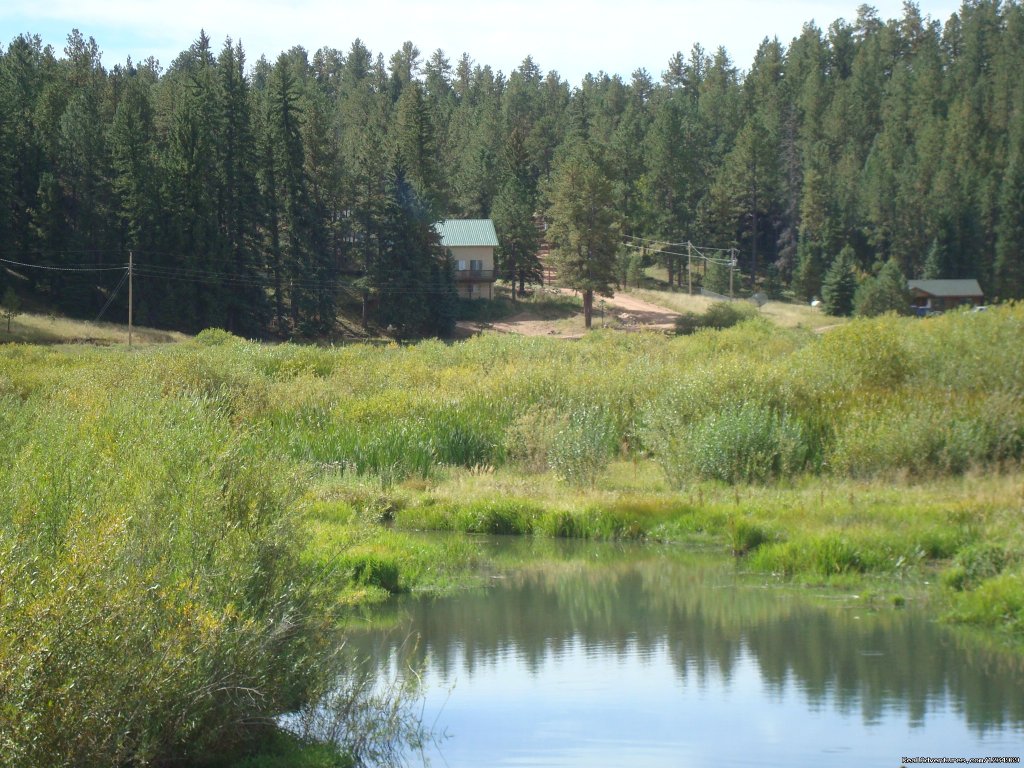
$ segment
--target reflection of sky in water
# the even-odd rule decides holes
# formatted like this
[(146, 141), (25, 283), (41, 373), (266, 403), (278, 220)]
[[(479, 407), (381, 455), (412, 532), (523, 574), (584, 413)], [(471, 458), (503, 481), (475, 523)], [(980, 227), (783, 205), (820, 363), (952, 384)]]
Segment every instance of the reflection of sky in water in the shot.
[[(447, 599), (395, 601), (382, 625), (391, 629), (352, 634), (348, 643), (382, 669), (396, 669), (398, 657), (423, 669), (429, 690), (423, 724), (450, 737), (428, 755), (435, 766), (571, 766), (580, 768), (777, 766), (899, 766), (902, 756), (957, 757), (1024, 756), (1024, 659), (990, 651), (936, 624), (924, 609), (873, 608), (869, 602), (833, 593), (816, 597), (807, 590), (767, 587), (738, 576), (734, 561), (714, 554), (657, 548), (613, 548), (582, 544), (563, 552), (546, 543), (538, 567), (516, 567), (485, 591), (468, 591)], [(529, 550), (517, 562), (531, 564)]]
[(867, 719), (860, 707), (848, 707), (831, 700), (831, 696), (809, 698), (796, 679), (766, 686), (754, 656), (744, 648), (726, 678), (720, 674), (682, 676), (666, 648), (599, 649), (575, 641), (545, 657), (541, 671), (530, 671), (518, 654), (506, 648), (469, 670), (460, 662), (449, 668), (457, 671), (455, 679), (442, 680), (429, 668), (425, 680), (429, 688), (423, 722), (449, 734), (438, 752), (427, 752), (432, 764), (444, 766), (571, 766), (586, 767), (735, 766), (899, 766), (902, 756), (965, 757), (1024, 755), (1024, 729), (1009, 728), (980, 735), (969, 730), (962, 716), (945, 700), (930, 701), (925, 722), (913, 719), (898, 701)]

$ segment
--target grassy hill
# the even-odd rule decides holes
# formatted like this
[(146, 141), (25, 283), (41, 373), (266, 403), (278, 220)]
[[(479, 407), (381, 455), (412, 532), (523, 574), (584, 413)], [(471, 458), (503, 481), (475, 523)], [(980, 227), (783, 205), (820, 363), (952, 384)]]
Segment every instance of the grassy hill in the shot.
[[(91, 344), (102, 346), (128, 343), (128, 329), (126, 325), (103, 322), (93, 322), (52, 315), (28, 313), (20, 313), (11, 318), (9, 331), (6, 317), (0, 319), (0, 343), (55, 344)], [(157, 344), (179, 342), (190, 338), (186, 334), (136, 326), (133, 330), (133, 344)]]

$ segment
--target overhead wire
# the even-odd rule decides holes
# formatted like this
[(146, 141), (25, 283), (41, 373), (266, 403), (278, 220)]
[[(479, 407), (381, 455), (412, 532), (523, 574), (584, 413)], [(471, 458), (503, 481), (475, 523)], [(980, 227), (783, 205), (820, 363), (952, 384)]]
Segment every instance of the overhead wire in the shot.
[(49, 271), (72, 272), (101, 272), (110, 271), (127, 270), (127, 264), (101, 267), (95, 266), (63, 266), (34, 264), (7, 259), (0, 258), (0, 262), (26, 268), (45, 270)]
[(126, 269), (124, 274), (119, 282), (112, 291), (106, 303), (100, 311), (93, 322), (98, 322), (103, 315), (113, 302), (121, 288), (127, 280), (129, 276), (129, 270)]

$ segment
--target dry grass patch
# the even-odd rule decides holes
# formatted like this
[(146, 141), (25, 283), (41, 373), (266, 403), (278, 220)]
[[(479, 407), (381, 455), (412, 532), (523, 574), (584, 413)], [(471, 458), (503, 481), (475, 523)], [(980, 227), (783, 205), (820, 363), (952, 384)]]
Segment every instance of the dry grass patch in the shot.
[[(0, 323), (0, 343), (57, 344), (94, 344), (104, 346), (128, 343), (128, 329), (126, 325), (113, 323), (78, 320), (59, 316), (22, 313), (12, 318), (9, 333), (6, 322)], [(185, 341), (190, 337), (183, 333), (135, 326), (133, 330), (133, 342), (140, 344), (159, 344)]]

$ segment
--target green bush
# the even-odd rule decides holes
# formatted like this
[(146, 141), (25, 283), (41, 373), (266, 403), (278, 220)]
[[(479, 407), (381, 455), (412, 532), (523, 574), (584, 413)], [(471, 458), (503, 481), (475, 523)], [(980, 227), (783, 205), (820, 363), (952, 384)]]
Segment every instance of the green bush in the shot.
[(835, 473), (863, 477), (903, 472), (916, 476), (955, 475), (986, 464), (1020, 460), (1024, 444), (1024, 410), (1014, 401), (998, 393), (971, 401), (944, 396), (895, 399), (852, 410), (836, 425), (836, 435), (827, 461)]
[(598, 475), (607, 465), (617, 446), (619, 437), (612, 415), (600, 405), (580, 406), (573, 410), (564, 426), (554, 436), (549, 452), (548, 462), (551, 468), (559, 477), (573, 485), (582, 486), (593, 485)]
[(1024, 633), (1024, 575), (1018, 570), (1013, 572), (1004, 572), (983, 581), (975, 589), (962, 592), (954, 597), (950, 618), (955, 621), (990, 629), (996, 629), (1018, 638)]
[(864, 572), (868, 569), (857, 547), (847, 539), (836, 535), (826, 535), (815, 537), (807, 537), (785, 542), (763, 544), (751, 554), (749, 564), (755, 570), (787, 576), (798, 574), (810, 574), (825, 577)]
[(746, 302), (723, 302), (712, 303), (702, 316), (692, 312), (685, 312), (679, 315), (676, 320), (676, 334), (688, 335), (702, 329), (713, 329), (720, 330), (732, 327), (740, 323), (753, 318), (758, 314), (755, 306)]
[[(82, 766), (141, 765), (188, 759), (211, 753), (230, 755), (258, 734), (253, 727), (297, 705), (330, 669), (326, 631), (298, 559), (303, 543), (289, 474), (252, 432), (234, 426), (217, 398), (162, 396), (140, 386), (113, 391), (86, 379), (71, 386), (40, 387), (17, 405), (18, 416), (4, 420), (5, 429), (18, 429), (0, 473), (0, 743), (5, 762), (29, 768), (59, 764)], [(143, 375), (132, 358), (129, 375)], [(115, 356), (106, 366), (129, 366)]]
[(347, 578), (351, 583), (361, 586), (374, 586), (393, 594), (402, 591), (400, 584), (400, 570), (398, 562), (394, 559), (371, 551), (361, 551), (357, 549), (352, 549), (342, 554), (336, 564), (338, 570), (345, 574)]
[(792, 476), (804, 470), (811, 460), (813, 451), (800, 421), (786, 414), (778, 414), (762, 406), (751, 403), (707, 415), (692, 425), (686, 432), (687, 461), (694, 473), (704, 478), (720, 480), (728, 483), (749, 482), (763, 482), (776, 477)]
[(760, 546), (773, 540), (773, 535), (766, 527), (745, 519), (732, 519), (730, 523), (729, 530), (733, 554), (738, 556), (748, 554), (759, 548)]
[(490, 499), (479, 501), (473, 501), (459, 510), (457, 528), (472, 533), (501, 534), (528, 534), (533, 531), (534, 521), (541, 512), (541, 508), (532, 502), (513, 499)]
[(1007, 551), (1005, 547), (987, 543), (981, 543), (965, 547), (957, 552), (953, 566), (943, 574), (943, 580), (946, 585), (958, 591), (974, 589), (983, 582), (999, 575), (1014, 559)]

